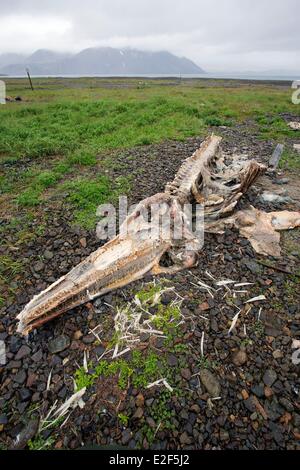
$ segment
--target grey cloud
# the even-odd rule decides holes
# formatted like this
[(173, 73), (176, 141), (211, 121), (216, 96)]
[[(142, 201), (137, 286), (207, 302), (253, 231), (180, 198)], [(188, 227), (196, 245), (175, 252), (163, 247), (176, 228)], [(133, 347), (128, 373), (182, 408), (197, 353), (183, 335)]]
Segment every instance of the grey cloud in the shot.
[(18, 52), (25, 49), (29, 52), (42, 46), (59, 50), (74, 49), (78, 50), (84, 47), (99, 45), (114, 45), (158, 50), (167, 49), (175, 53), (188, 56), (205, 68), (222, 69), (261, 69), (280, 68), (300, 71), (299, 55), (300, 49), (299, 4), (298, 0), (200, 0), (142, 0), (59, 0), (14, 0), (6, 1), (0, 0), (0, 23), (10, 16), (16, 18), (27, 15), (27, 21), (42, 21), (50, 18), (63, 20), (71, 24), (71, 28), (55, 37), (41, 38), (36, 34), (22, 38), (22, 34), (16, 31), (15, 38), (10, 37), (6, 44), (0, 32), (0, 52)]

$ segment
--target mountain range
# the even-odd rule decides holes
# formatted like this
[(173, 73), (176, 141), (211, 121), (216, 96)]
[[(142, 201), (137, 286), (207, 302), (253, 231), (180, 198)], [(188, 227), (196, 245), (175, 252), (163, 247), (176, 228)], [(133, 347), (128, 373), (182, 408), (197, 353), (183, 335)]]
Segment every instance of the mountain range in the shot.
[(165, 74), (201, 74), (205, 73), (203, 69), (190, 60), (184, 57), (178, 57), (166, 51), (156, 52), (152, 52), (129, 49), (119, 49), (107, 47), (89, 48), (75, 54), (67, 53), (59, 53), (49, 50), (41, 49), (28, 56), (17, 54), (4, 54), (0, 55), (0, 74), (5, 75), (24, 75), (27, 67), (33, 75), (124, 75)]

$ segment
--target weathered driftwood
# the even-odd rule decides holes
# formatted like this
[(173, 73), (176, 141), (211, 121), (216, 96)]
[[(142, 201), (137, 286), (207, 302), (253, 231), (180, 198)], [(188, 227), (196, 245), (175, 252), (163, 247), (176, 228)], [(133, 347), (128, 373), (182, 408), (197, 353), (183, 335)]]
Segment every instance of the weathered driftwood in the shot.
[[(19, 315), (18, 333), (25, 334), (69, 310), (108, 292), (124, 286), (148, 274), (173, 273), (196, 265), (201, 244), (192, 232), (190, 224), (186, 219), (183, 209), (184, 204), (190, 202), (204, 203), (205, 230), (220, 230), (219, 221), (223, 227), (224, 218), (230, 218), (239, 200), (261, 173), (267, 168), (257, 162), (238, 157), (230, 157), (222, 154), (220, 146), (221, 138), (211, 135), (191, 157), (184, 161), (173, 182), (167, 184), (164, 193), (153, 196), (141, 202), (132, 214), (128, 216), (120, 230), (121, 233), (95, 252), (64, 276), (30, 301)], [(149, 216), (149, 209), (156, 204), (159, 208), (155, 215), (164, 214), (168, 216), (161, 220), (171, 220), (171, 225), (163, 222), (156, 238), (150, 235), (157, 225), (157, 218)], [(174, 235), (179, 226), (182, 231), (182, 238)], [(245, 232), (247, 224), (241, 224)]]

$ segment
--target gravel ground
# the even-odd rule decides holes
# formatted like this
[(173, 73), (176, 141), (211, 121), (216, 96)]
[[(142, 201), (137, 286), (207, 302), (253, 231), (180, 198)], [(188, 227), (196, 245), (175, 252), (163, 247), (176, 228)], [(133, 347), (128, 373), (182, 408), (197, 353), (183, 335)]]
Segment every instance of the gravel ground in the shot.
[[(276, 260), (257, 257), (246, 240), (241, 238), (237, 232), (229, 230), (222, 236), (207, 236), (198, 268), (168, 278), (176, 293), (164, 294), (162, 303), (169, 306), (174, 295), (182, 298), (181, 313), (185, 319), (167, 345), (161, 338), (145, 335), (137, 348), (145, 355), (154, 350), (163, 364), (170, 367), (168, 381), (174, 390), (172, 394), (164, 387), (135, 387), (129, 382), (125, 390), (118, 388), (118, 375), (102, 376), (88, 389), (83, 398), (85, 405), (83, 409), (76, 408), (64, 426), (46, 430), (37, 436), (38, 418), (46, 415), (56, 399), (60, 405), (74, 393), (73, 375), (83, 362), (84, 350), (88, 353), (90, 361), (95, 363), (109, 345), (116, 305), (132, 301), (135, 293), (153, 279), (146, 279), (71, 311), (33, 333), (26, 339), (16, 335), (16, 316), (31, 297), (83, 259), (99, 245), (94, 233), (72, 226), (72, 210), (56, 200), (48, 206), (49, 217), (45, 233), (33, 242), (26, 243), (18, 253), (24, 263), (24, 271), (13, 280), (16, 291), (15, 301), (0, 308), (0, 339), (6, 344), (7, 360), (0, 368), (0, 445), (4, 448), (15, 447), (17, 436), (21, 434), (17, 447), (24, 448), (31, 442), (51, 442), (51, 447), (73, 449), (82, 446), (122, 446), (131, 448), (174, 449), (300, 449), (300, 390), (299, 367), (292, 362), (293, 342), (300, 339), (298, 278), (262, 265)], [(120, 152), (115, 157), (120, 164), (113, 176), (130, 175), (135, 181), (130, 198), (132, 203), (163, 190), (166, 182), (172, 179), (182, 161), (193, 153), (202, 141), (199, 137), (182, 142), (171, 142)], [(224, 150), (244, 153), (263, 162), (267, 161), (274, 147), (274, 143), (261, 141), (244, 126), (219, 130), (225, 137)], [(299, 229), (282, 236), (283, 256), (275, 263), (279, 269), (295, 273), (299, 267)], [(197, 286), (198, 279), (216, 288), (211, 276), (218, 280), (231, 279), (239, 283), (254, 283), (246, 288), (247, 292), (234, 295), (231, 288), (208, 291)], [(267, 210), (279, 208), (258, 203), (258, 187), (249, 192), (242, 205), (252, 204)], [(15, 234), (11, 229), (7, 234), (7, 243), (1, 252), (14, 251)], [(254, 303), (249, 313), (244, 307), (244, 301), (263, 294), (266, 301)], [(229, 336), (228, 331), (240, 306), (243, 313)], [(100, 342), (89, 331), (100, 324)], [(269, 185), (278, 191), (281, 187), (269, 178)], [(38, 217), (32, 223), (33, 228), (40, 223)], [(283, 208), (296, 208), (292, 203)], [(129, 354), (122, 358), (130, 360)]]

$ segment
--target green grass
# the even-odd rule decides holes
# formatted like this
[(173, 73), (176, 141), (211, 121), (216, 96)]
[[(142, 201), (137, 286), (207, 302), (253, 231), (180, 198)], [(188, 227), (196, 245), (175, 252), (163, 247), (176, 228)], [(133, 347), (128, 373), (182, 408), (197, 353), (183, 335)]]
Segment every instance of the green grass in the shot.
[(281, 169), (297, 170), (300, 169), (300, 157), (299, 153), (293, 150), (289, 149), (285, 149), (281, 158), (279, 165)]
[(97, 219), (96, 212), (98, 206), (109, 201), (112, 203), (115, 202), (119, 194), (127, 193), (129, 189), (129, 183), (127, 179), (123, 178), (119, 178), (112, 182), (110, 180), (107, 176), (99, 176), (95, 179), (79, 178), (71, 181), (65, 184), (63, 188), (68, 191), (68, 199), (74, 208), (75, 222), (79, 225), (88, 228), (94, 227)]

